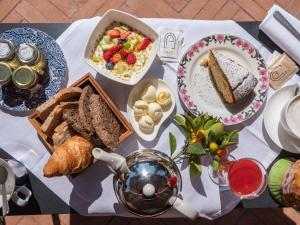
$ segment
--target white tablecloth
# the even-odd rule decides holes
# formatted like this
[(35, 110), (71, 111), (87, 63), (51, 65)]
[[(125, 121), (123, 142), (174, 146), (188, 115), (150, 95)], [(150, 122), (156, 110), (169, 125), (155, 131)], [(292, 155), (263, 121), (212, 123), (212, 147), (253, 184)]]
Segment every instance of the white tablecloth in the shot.
[[(7, 152), (30, 168), (33, 173), (46, 185), (64, 201), (78, 212), (82, 214), (123, 215), (131, 216), (123, 207), (119, 205), (112, 187), (112, 175), (106, 165), (99, 163), (93, 165), (80, 175), (73, 179), (68, 177), (46, 178), (42, 174), (43, 167), (49, 157), (49, 153), (38, 137), (36, 132), (28, 121), (26, 117), (18, 116), (0, 112), (1, 127), (0, 132), (0, 147), (4, 148)], [(83, 58), (84, 49), (88, 39), (94, 27), (100, 18), (96, 17), (88, 20), (80, 20), (71, 25), (57, 40), (63, 51), (69, 68), (69, 85), (88, 72), (96, 76), (100, 84), (126, 117), (126, 103), (131, 87), (113, 82), (96, 73), (84, 63)], [(178, 165), (182, 172), (183, 186), (181, 193), (182, 198), (189, 203), (199, 211), (199, 215), (211, 219), (218, 217), (230, 211), (240, 202), (229, 190), (222, 190), (209, 179), (206, 166), (203, 170), (201, 177), (190, 177), (188, 170), (185, 165)], [(270, 53), (257, 41), (237, 24), (232, 21), (207, 21), (160, 19), (142, 19), (149, 25), (158, 31), (164, 26), (180, 28), (184, 31), (184, 46), (182, 52), (197, 40), (211, 34), (226, 33), (239, 36), (249, 41), (259, 49), (266, 59)], [(271, 149), (265, 140), (264, 135), (261, 114), (241, 127), (238, 148), (232, 153), (236, 158), (250, 157), (260, 160), (267, 168), (278, 154), (278, 149)], [(134, 135), (118, 147), (118, 153), (124, 155), (141, 148), (154, 148), (169, 154), (168, 132), (172, 132), (178, 137), (178, 147), (184, 143), (178, 128), (168, 120), (164, 123), (160, 130), (158, 137), (153, 142), (145, 142)], [(151, 68), (146, 77), (160, 77), (167, 81), (175, 93), (177, 92), (176, 77), (174, 70), (177, 66), (176, 64), (162, 65), (157, 61)], [(173, 210), (169, 210), (163, 217), (181, 216)], [(183, 110), (176, 93), (177, 108), (176, 112), (180, 114)], [(14, 144), (14, 142), (25, 144), (33, 150), (29, 154), (28, 149)]]

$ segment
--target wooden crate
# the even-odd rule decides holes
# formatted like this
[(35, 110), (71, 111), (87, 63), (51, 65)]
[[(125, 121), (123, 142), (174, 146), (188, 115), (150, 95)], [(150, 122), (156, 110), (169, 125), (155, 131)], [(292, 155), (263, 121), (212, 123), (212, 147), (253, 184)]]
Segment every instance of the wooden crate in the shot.
[[(133, 129), (132, 127), (126, 119), (121, 113), (120, 111), (101, 87), (100, 85), (93, 76), (89, 73), (88, 73), (72, 85), (71, 86), (83, 88), (88, 85), (90, 85), (93, 89), (95, 93), (100, 95), (102, 99), (106, 102), (111, 110), (115, 116), (119, 121), (121, 126), (121, 134), (119, 138), (119, 143), (120, 143), (127, 139), (132, 133), (133, 135)], [(28, 118), (30, 122), (36, 130), (38, 134), (47, 146), (51, 152), (54, 152), (54, 148), (53, 143), (51, 137), (49, 137), (42, 132), (41, 128), (43, 121), (41, 120), (36, 112), (33, 112)]]

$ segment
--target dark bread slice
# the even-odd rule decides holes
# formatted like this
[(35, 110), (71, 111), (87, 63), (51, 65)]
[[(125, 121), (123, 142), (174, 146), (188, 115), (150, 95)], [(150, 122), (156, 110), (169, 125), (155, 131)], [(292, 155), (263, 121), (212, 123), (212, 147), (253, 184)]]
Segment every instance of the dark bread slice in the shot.
[(97, 137), (95, 135), (91, 135), (91, 134), (87, 132), (81, 123), (81, 121), (79, 117), (79, 114), (78, 109), (67, 109), (63, 111), (63, 120), (64, 120), (78, 133), (83, 137), (91, 141), (96, 145), (99, 146), (103, 146), (103, 144), (101, 140)]
[(83, 90), (79, 100), (79, 106), (78, 108), (79, 118), (81, 122), (81, 124), (84, 128), (86, 133), (88, 133), (91, 137), (95, 132), (95, 131), (92, 125), (91, 120), (90, 112), (89, 107), (89, 99), (94, 92), (90, 86), (86, 86)]
[(118, 121), (113, 114), (107, 104), (103, 101), (99, 95), (93, 94), (90, 98), (89, 104), (91, 116), (92, 118), (92, 124), (95, 130), (98, 137), (109, 150), (113, 150), (117, 147), (119, 139), (120, 133), (120, 125)]

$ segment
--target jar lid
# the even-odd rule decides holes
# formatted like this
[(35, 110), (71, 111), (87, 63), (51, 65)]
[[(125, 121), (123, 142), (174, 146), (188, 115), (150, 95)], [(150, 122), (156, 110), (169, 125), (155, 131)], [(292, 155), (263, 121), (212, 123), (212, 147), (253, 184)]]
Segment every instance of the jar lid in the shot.
[(36, 82), (37, 76), (36, 74), (30, 67), (26, 66), (21, 66), (14, 71), (12, 75), (12, 79), (15, 86), (21, 89), (28, 89), (32, 87)]
[(11, 59), (13, 57), (15, 48), (13, 42), (9, 41), (11, 40), (4, 39), (2, 40), (0, 40), (0, 60), (4, 60), (3, 61)]
[(3, 85), (7, 84), (11, 79), (12, 74), (12, 70), (11, 69), (6, 63), (0, 62), (0, 84)]
[(39, 52), (38, 48), (33, 44), (23, 43), (18, 47), (17, 52), (17, 58), (21, 63), (26, 64), (34, 64), (38, 57)]
[(170, 208), (173, 204), (181, 187), (181, 178), (180, 173), (175, 163), (165, 154), (154, 150), (138, 150), (126, 158), (126, 162), (130, 171), (122, 176), (114, 176), (114, 184), (115, 192), (120, 202), (133, 213), (140, 216), (153, 216), (161, 214)]

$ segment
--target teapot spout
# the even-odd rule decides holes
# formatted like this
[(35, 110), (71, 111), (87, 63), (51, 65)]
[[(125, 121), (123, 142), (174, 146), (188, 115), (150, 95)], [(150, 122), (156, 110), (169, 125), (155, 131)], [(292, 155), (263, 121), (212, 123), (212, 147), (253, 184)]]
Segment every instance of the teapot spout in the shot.
[(126, 160), (124, 157), (118, 154), (114, 153), (109, 153), (100, 148), (94, 148), (92, 151), (92, 153), (93, 157), (97, 160), (102, 161), (106, 163), (117, 173), (126, 173), (130, 171), (127, 165)]

